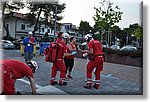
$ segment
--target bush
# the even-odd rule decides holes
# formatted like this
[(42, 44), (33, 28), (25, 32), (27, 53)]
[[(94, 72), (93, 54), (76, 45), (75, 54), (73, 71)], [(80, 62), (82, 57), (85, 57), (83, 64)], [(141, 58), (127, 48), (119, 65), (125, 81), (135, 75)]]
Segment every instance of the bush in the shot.
[(143, 55), (143, 52), (139, 50), (130, 51), (124, 50), (120, 51), (116, 53), (118, 56), (129, 56), (133, 58), (140, 57), (144, 56)]
[(129, 56), (133, 58), (140, 57), (144, 56), (143, 55), (143, 51), (141, 50), (136, 50), (132, 51), (122, 50), (123, 51), (118, 50), (114, 50), (110, 48), (104, 48), (103, 50), (105, 54), (115, 54), (119, 56)]
[(114, 50), (110, 48), (104, 48), (103, 50), (105, 54), (115, 54), (120, 50)]

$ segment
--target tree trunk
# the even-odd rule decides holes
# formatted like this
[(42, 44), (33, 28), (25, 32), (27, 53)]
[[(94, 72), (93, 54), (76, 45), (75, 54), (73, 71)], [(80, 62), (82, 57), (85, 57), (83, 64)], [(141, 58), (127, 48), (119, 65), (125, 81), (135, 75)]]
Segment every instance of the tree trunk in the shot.
[(37, 27), (39, 20), (40, 15), (42, 11), (42, 8), (40, 8), (37, 19), (36, 20), (36, 21), (33, 32), (33, 36), (35, 37), (35, 32), (37, 29)]
[(5, 29), (6, 32), (6, 37), (9, 37), (9, 31), (6, 26), (5, 23), (4, 11), (5, 11), (6, 4), (5, 1), (2, 5), (3, 9), (2, 7), (2, 15), (3, 27), (3, 34)]

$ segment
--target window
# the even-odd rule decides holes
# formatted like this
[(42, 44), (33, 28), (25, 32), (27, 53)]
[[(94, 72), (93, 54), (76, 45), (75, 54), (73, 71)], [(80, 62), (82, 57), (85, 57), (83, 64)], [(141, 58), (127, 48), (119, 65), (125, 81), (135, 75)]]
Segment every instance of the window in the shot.
[(50, 29), (48, 29), (47, 32), (50, 33)]
[(42, 28), (42, 32), (44, 32), (44, 28)]
[(21, 24), (21, 29), (24, 30), (25, 30), (25, 24)]

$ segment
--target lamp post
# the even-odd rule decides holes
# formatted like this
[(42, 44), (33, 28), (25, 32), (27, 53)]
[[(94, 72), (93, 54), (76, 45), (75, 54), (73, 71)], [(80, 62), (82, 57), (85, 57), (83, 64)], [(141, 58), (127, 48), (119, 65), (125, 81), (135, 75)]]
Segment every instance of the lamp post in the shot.
[(54, 28), (54, 43), (55, 41), (56, 31), (56, 27), (57, 15), (57, 5), (55, 3), (55, 15)]

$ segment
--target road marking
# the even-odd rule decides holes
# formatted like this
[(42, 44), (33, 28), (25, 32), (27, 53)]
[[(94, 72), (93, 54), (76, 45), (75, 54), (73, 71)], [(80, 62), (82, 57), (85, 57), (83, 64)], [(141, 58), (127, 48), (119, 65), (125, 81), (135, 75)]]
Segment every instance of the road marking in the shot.
[(99, 76), (104, 77), (114, 79), (119, 80), (119, 78), (111, 76), (113, 75), (111, 74), (107, 74), (109, 75), (101, 75)]
[[(44, 87), (36, 84), (35, 85), (37, 89), (37, 93), (42, 94), (49, 95), (47, 94), (56, 95), (67, 95), (69, 94), (55, 87), (50, 85), (46, 86), (44, 86)], [(26, 80), (22, 79), (18, 79), (18, 81), (20, 81), (29, 85), (30, 85), (30, 82)]]
[(61, 90), (50, 85), (49, 85), (38, 89), (37, 88), (37, 93), (44, 94), (49, 95), (47, 94), (54, 95), (67, 95), (69, 94)]

